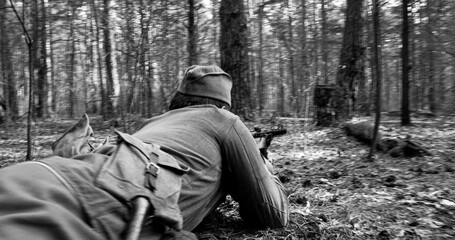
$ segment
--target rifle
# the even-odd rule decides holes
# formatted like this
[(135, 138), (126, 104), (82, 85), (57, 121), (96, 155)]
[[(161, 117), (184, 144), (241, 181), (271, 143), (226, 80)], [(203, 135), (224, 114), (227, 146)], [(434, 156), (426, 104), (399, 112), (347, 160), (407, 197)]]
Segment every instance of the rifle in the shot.
[(260, 128), (256, 127), (254, 129), (255, 133), (254, 131), (252, 134), (254, 138), (259, 138), (271, 136), (272, 137), (281, 136), (287, 133), (287, 129), (283, 128), (282, 125), (279, 125), (278, 128), (273, 128), (269, 130), (263, 131)]
[(265, 145), (261, 146), (259, 146), (259, 149), (262, 155), (267, 159), (268, 159), (268, 155), (267, 148), (269, 147), (272, 140), (275, 136), (279, 136), (283, 135), (287, 133), (287, 130), (280, 124), (275, 128), (273, 128), (269, 130), (263, 131), (258, 127), (254, 127), (254, 131), (252, 134), (253, 138), (265, 138)]

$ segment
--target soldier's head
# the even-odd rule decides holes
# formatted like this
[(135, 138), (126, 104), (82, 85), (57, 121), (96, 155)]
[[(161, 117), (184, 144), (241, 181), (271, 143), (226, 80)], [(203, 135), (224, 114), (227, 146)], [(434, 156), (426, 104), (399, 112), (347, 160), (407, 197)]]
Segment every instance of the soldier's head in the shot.
[(231, 97), (232, 81), (231, 76), (215, 65), (205, 66), (199, 66), (195, 65), (186, 69), (183, 79), (180, 84), (175, 95), (171, 101), (169, 108), (171, 110), (188, 106), (204, 104), (211, 104), (221, 108), (225, 108), (229, 109), (231, 105)]

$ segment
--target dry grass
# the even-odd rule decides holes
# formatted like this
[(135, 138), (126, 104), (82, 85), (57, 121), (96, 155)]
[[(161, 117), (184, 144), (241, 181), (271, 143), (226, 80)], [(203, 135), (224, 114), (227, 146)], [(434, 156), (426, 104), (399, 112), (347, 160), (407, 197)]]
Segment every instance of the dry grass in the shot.
[[(382, 128), (383, 135), (404, 136), (409, 135), (430, 151), (434, 156), (407, 158), (394, 158), (378, 152), (373, 163), (365, 161), (369, 148), (344, 134), (340, 128), (317, 129), (312, 127), (304, 127), (299, 123), (289, 122), (285, 124), (289, 134), (274, 140), (270, 149), (270, 156), (275, 159), (275, 168), (288, 191), (291, 211), (289, 226), (283, 229), (272, 229), (256, 230), (247, 228), (237, 214), (238, 205), (229, 198), (195, 231), (205, 239), (395, 239), (455, 239), (455, 173), (455, 127), (441, 124), (402, 128), (394, 125), (389, 125)], [(25, 124), (18, 124), (8, 129), (0, 128), (0, 168), (25, 159), (26, 140)], [(74, 121), (43, 122), (34, 127), (34, 154), (36, 160), (50, 155), (50, 143), (61, 133), (71, 126)], [(95, 132), (95, 142), (101, 142), (103, 138), (112, 134), (111, 124), (98, 120), (92, 121)]]

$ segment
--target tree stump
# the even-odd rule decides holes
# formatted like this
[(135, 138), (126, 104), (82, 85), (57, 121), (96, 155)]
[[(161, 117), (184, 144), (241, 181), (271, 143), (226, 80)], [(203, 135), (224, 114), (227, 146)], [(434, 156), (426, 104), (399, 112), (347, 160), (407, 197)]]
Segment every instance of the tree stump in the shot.
[(316, 126), (329, 126), (332, 124), (335, 114), (334, 109), (331, 103), (334, 95), (335, 85), (316, 85), (315, 88), (314, 101), (316, 113)]

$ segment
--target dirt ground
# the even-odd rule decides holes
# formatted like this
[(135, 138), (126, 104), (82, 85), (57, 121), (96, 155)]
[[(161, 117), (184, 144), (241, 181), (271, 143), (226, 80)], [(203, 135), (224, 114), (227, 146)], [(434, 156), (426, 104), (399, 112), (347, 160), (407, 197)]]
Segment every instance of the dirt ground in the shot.
[[(409, 127), (401, 127), (393, 122), (382, 125), (380, 130), (384, 135), (403, 139), (407, 137), (420, 144), (430, 152), (432, 156), (426, 156), (407, 158), (401, 157), (395, 158), (383, 153), (376, 153), (374, 161), (369, 163), (366, 158), (370, 147), (349, 136), (339, 127), (319, 128), (296, 121), (281, 122), (288, 130), (288, 134), (274, 139), (270, 148), (270, 154), (274, 161), (275, 171), (287, 189), (291, 208), (290, 223), (285, 229), (276, 229), (254, 230), (245, 227), (236, 210), (238, 206), (230, 197), (195, 231), (204, 239), (451, 239), (455, 239), (455, 139), (455, 126), (448, 119), (414, 119), (420, 123)], [(25, 160), (26, 146), (26, 126), (20, 123), (6, 128), (3, 124), (0, 128), (0, 168)], [(43, 121), (33, 126), (34, 160), (43, 158), (51, 155), (50, 145), (57, 137), (71, 126), (76, 121), (70, 120)], [(99, 143), (107, 136), (112, 136), (112, 122), (105, 122), (95, 118), (92, 123), (95, 134), (92, 142)], [(127, 128), (134, 129), (133, 123)], [(116, 126), (121, 130), (126, 126)], [(270, 128), (270, 124), (261, 127)], [(247, 123), (252, 127), (255, 123)]]

